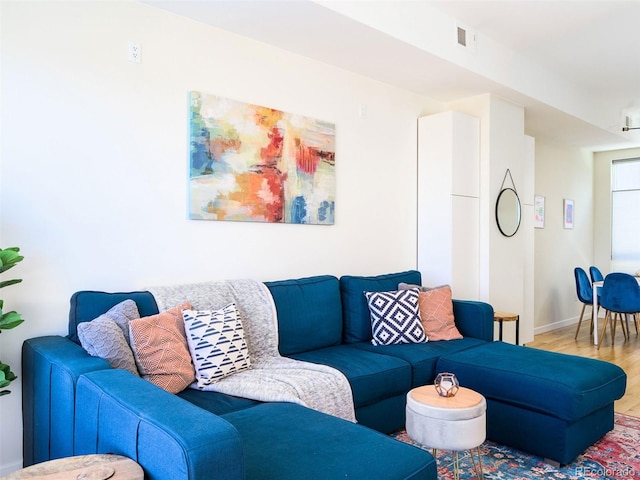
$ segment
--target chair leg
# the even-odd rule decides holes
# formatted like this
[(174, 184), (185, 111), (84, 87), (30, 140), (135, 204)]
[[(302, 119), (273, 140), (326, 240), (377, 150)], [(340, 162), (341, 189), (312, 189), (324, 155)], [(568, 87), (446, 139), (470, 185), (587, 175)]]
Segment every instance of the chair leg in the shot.
[(577, 327), (576, 333), (574, 339), (577, 339), (580, 329), (583, 319), (584, 312), (586, 307), (586, 304), (583, 304), (579, 320)]
[(627, 334), (625, 328), (625, 324), (621, 313), (614, 313), (613, 328), (612, 341), (612, 345), (613, 345), (616, 333), (617, 327), (617, 323), (619, 322), (621, 326), (625, 340), (627, 339)]
[(626, 341), (628, 339), (628, 335), (627, 330), (625, 327), (625, 321), (624, 321), (621, 313), (620, 313), (615, 312), (614, 315), (613, 323), (612, 328), (612, 345), (613, 345), (616, 333), (617, 325), (618, 321), (620, 324)]
[(628, 340), (630, 336), (630, 335), (629, 314), (626, 314), (625, 312), (624, 316), (626, 332), (626, 334), (625, 338)]
[(625, 323), (626, 318), (626, 314), (619, 313), (618, 316), (625, 339), (626, 341), (628, 338), (628, 324)]
[(610, 316), (611, 311), (607, 311), (606, 313), (604, 322), (601, 335), (600, 336), (600, 340), (598, 343), (597, 350), (599, 350), (604, 340), (605, 336), (606, 329)]

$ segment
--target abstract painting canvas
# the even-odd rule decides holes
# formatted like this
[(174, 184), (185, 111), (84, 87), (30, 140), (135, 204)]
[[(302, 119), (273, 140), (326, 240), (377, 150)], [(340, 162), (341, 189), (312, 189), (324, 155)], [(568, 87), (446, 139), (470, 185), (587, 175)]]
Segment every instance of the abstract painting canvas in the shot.
[(335, 125), (328, 122), (195, 91), (190, 93), (190, 219), (334, 225), (335, 207)]

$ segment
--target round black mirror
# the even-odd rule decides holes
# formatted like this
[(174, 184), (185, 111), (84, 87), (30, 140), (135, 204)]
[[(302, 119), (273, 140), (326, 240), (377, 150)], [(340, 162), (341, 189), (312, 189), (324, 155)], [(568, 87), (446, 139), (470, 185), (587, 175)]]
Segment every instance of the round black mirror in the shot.
[(496, 204), (496, 219), (499, 230), (504, 236), (511, 237), (516, 233), (520, 225), (521, 219), (521, 205), (516, 191), (511, 188), (506, 188), (500, 191)]

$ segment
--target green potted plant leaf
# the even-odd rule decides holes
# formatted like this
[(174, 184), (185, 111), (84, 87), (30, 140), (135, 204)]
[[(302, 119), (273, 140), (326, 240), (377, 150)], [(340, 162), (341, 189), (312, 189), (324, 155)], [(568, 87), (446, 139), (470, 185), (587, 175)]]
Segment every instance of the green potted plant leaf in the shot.
[[(19, 248), (15, 247), (0, 249), (0, 274), (1, 274), (12, 268), (18, 263), (23, 260), (23, 256), (19, 255)], [(4, 330), (12, 329), (24, 322), (20, 314), (14, 311), (4, 312), (4, 301), (0, 298), (0, 334)], [(5, 364), (0, 359), (0, 396), (5, 395), (11, 392), (5, 389), (11, 382), (17, 378), (11, 370), (9, 365)], [(11, 279), (13, 280), (0, 281), (0, 288), (20, 283), (23, 279)]]

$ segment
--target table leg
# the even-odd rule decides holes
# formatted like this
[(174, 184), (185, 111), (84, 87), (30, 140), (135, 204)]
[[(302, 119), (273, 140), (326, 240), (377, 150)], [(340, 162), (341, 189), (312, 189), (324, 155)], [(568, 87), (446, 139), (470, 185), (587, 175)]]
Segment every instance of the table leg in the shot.
[(503, 320), (501, 317), (499, 320), (499, 341), (502, 341), (503, 339)]
[(519, 322), (520, 320), (519, 315), (516, 320), (516, 345), (519, 345)]
[(598, 316), (598, 298), (597, 291), (598, 287), (596, 286), (594, 281), (592, 285), (593, 294), (592, 309), (592, 313), (594, 333), (594, 345), (598, 345), (598, 328), (597, 324)]

